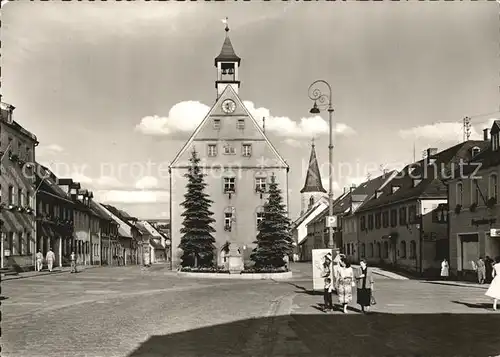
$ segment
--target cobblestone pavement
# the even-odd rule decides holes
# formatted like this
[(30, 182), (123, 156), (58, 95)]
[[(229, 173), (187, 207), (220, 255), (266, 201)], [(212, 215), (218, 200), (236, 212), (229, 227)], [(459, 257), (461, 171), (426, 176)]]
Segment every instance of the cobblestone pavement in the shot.
[(123, 357), (186, 356), (354, 356), (420, 355), (425, 356), (484, 356), (500, 354), (500, 342), (497, 329), (500, 323), (500, 312), (491, 312), (491, 303), (484, 295), (485, 288), (437, 284), (430, 282), (393, 280), (381, 277), (375, 281), (377, 302), (372, 315), (362, 315), (353, 308), (347, 316), (338, 312), (327, 314), (317, 310), (323, 296), (311, 294), (311, 278), (299, 273), (291, 282), (181, 279), (174, 274), (141, 272), (137, 267), (91, 269), (79, 274), (61, 274), (9, 281), (2, 284), (2, 356), (44, 357), (73, 356)]

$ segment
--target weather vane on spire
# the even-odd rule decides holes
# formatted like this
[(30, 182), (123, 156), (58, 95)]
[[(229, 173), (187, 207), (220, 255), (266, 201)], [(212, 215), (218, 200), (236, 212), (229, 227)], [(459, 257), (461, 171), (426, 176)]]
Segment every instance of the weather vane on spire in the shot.
[(221, 20), (223, 24), (224, 23), (226, 25), (225, 28), (226, 33), (229, 32), (228, 19), (228, 17), (225, 17), (227, 18)]
[(315, 145), (315, 139), (313, 136), (311, 139), (311, 146), (314, 147)]

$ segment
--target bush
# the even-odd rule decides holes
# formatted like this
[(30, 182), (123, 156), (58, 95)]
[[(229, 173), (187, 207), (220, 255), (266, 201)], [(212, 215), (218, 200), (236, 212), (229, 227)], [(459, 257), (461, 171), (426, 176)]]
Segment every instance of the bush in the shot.
[(229, 270), (222, 266), (217, 266), (219, 267), (183, 267), (179, 270), (182, 272), (203, 273), (212, 273), (229, 274)]
[(264, 274), (273, 273), (282, 273), (287, 272), (290, 270), (289, 269), (283, 266), (278, 268), (270, 266), (265, 266), (267, 267), (252, 267), (246, 268), (240, 273), (245, 274), (260, 273)]

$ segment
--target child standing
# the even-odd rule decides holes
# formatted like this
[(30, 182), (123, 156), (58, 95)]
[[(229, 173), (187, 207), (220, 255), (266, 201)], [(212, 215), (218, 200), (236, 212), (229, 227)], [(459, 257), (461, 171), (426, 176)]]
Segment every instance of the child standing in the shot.
[(330, 278), (325, 278), (324, 295), (324, 312), (333, 311), (333, 307), (332, 296), (333, 286), (332, 282)]

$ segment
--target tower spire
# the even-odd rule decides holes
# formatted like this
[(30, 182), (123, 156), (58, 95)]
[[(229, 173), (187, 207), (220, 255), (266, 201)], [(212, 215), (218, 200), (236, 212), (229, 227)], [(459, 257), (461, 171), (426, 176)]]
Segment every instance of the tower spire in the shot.
[(328, 192), (324, 188), (322, 184), (320, 172), (315, 150), (314, 137), (311, 144), (311, 151), (308, 168), (307, 172), (304, 186), (300, 192), (300, 193), (313, 192), (317, 193), (321, 192), (324, 193)]

